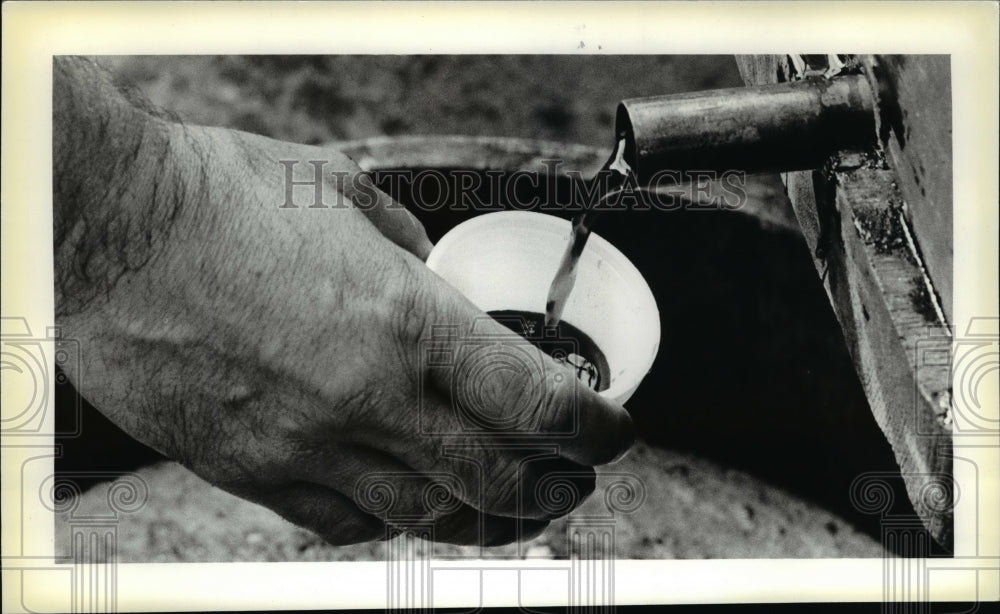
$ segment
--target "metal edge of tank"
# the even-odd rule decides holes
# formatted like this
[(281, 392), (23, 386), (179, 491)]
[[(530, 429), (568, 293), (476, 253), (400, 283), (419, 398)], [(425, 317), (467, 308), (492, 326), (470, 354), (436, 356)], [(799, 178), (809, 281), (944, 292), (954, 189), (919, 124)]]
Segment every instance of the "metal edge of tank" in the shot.
[[(453, 135), (407, 135), (403, 136), (377, 136), (357, 140), (326, 143), (323, 147), (335, 149), (349, 156), (365, 171), (389, 169), (454, 169), (520, 171), (564, 175), (571, 171), (589, 178), (598, 172), (610, 152), (610, 147), (606, 149), (577, 144), (517, 137)], [(760, 182), (750, 182), (745, 185), (748, 197), (743, 207), (721, 210), (735, 212), (752, 217), (766, 229), (777, 230), (800, 235), (801, 231), (791, 214), (781, 215), (767, 201), (770, 195)]]
[(327, 147), (336, 149), (348, 155), (364, 170), (418, 168), (464, 169), (548, 172), (553, 169), (560, 173), (571, 170), (590, 176), (597, 172), (609, 152), (589, 146), (515, 137), (436, 135), (424, 136), (374, 137), (352, 141), (327, 143)]

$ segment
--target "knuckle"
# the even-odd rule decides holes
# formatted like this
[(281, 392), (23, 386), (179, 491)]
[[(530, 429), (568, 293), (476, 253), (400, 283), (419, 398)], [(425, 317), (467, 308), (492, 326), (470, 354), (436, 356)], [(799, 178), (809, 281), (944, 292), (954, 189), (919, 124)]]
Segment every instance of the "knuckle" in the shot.
[(596, 489), (596, 473), (591, 467), (549, 459), (526, 462), (522, 459), (510, 459), (504, 463), (494, 465), (499, 469), (487, 477), (487, 483), (484, 488), (484, 511), (504, 516), (538, 520), (547, 520), (564, 516), (579, 507)]

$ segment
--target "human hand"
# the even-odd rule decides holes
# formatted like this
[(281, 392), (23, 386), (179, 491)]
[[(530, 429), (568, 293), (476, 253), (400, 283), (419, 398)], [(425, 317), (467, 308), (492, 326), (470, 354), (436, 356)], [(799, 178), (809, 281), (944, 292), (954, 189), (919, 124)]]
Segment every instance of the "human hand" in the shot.
[[(83, 395), (131, 435), (176, 460), (219, 487), (266, 506), (338, 545), (384, 537), (387, 524), (403, 530), (432, 519), (436, 541), (490, 545), (533, 537), (573, 505), (554, 508), (535, 492), (553, 475), (573, 485), (580, 501), (595, 488), (593, 466), (612, 460), (632, 443), (632, 424), (626, 411), (579, 384), (570, 370), (539, 354), (539, 372), (504, 369), (504, 343), (477, 356), (486, 369), (426, 369), (421, 353), (434, 325), (453, 325), (464, 335), (473, 326), (523, 349), (525, 343), (485, 316), (422, 263), (431, 246), (419, 222), (369, 183), (350, 159), (334, 151), (286, 143), (235, 131), (159, 122), (137, 150), (136, 160), (155, 159), (156, 163), (134, 165), (127, 187), (108, 191), (121, 196), (102, 205), (123, 208), (120, 223), (77, 222), (61, 233), (69, 243), (56, 245), (56, 265), (64, 282), (57, 290), (57, 315), (66, 336), (80, 340), (84, 358), (78, 371), (69, 374)], [(478, 398), (477, 412), (503, 417), (526, 412), (532, 431), (513, 441), (503, 431), (470, 432), (462, 419), (461, 398)], [(316, 161), (324, 161), (323, 207), (313, 207), (312, 187), (294, 188), (295, 208), (287, 206), (286, 167), (297, 181), (312, 181)], [(110, 238), (93, 249), (95, 224)], [(72, 255), (91, 254), (82, 268)], [(538, 394), (511, 395), (529, 388)]]

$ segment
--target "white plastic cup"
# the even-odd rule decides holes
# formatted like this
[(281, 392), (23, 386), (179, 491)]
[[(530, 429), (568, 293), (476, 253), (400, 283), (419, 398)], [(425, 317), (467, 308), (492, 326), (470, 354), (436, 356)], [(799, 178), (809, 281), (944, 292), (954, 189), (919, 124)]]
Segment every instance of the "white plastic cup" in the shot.
[[(570, 238), (570, 221), (541, 213), (518, 211), (504, 211), (477, 216), (453, 228), (438, 242), (427, 259), (427, 266), (461, 292), (484, 312), (511, 310), (544, 313), (549, 288)], [(630, 398), (653, 364), (660, 341), (659, 313), (654, 296), (641, 274), (623, 254), (596, 233), (592, 233), (578, 263), (576, 281), (561, 318), (591, 338), (607, 360), (610, 374), (610, 384), (599, 394), (623, 404)]]

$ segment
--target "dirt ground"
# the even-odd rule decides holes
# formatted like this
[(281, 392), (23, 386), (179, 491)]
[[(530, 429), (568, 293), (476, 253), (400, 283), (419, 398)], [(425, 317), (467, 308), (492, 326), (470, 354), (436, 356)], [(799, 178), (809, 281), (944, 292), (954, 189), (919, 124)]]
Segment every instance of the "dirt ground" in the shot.
[[(541, 536), (529, 542), (485, 549), (424, 543), (423, 548), (433, 548), (434, 556), (466, 558), (567, 558), (571, 555), (570, 522), (582, 527), (607, 514), (605, 503), (609, 485), (618, 481), (614, 474), (628, 474), (644, 484), (644, 500), (633, 513), (616, 513), (614, 524), (614, 557), (640, 559), (879, 557), (884, 553), (878, 543), (833, 514), (742, 472), (727, 469), (696, 457), (639, 443), (624, 460), (599, 470), (598, 489), (581, 507), (565, 518), (554, 522)], [(122, 515), (118, 530), (118, 557), (120, 562), (168, 562), (384, 560), (387, 544), (381, 541), (333, 548), (310, 532), (294, 526), (268, 510), (217, 489), (175, 463), (164, 463), (138, 470), (148, 485), (149, 499), (137, 513)], [(106, 512), (107, 487), (99, 485), (84, 493), (73, 514), (84, 516)]]
[[(603, 473), (632, 473), (645, 484), (645, 504), (616, 522), (616, 556), (632, 558), (875, 557), (883, 554), (872, 527), (849, 506), (847, 486), (860, 471), (891, 468), (892, 457), (869, 415), (818, 285), (793, 229), (793, 218), (772, 177), (761, 181), (768, 189), (756, 190), (757, 221), (716, 223), (705, 216), (690, 222), (697, 231), (674, 224), (674, 254), (655, 253), (664, 276), (658, 289), (678, 297), (662, 309), (681, 324), (666, 331), (662, 347), (714, 347), (684, 363), (673, 357), (659, 362), (664, 381), (637, 395), (637, 423), (647, 436), (627, 458)], [(732, 57), (426, 56), (307, 57), (152, 57), (103, 59), (124, 81), (137, 86), (155, 103), (190, 123), (226, 126), (282, 139), (315, 144), (377, 136), (455, 134), (538, 138), (610, 149), (615, 107), (622, 98), (742, 85)], [(164, 462), (137, 471), (149, 485), (149, 501), (140, 511), (123, 517), (119, 532), (119, 561), (195, 561), (371, 560), (384, 557), (383, 542), (335, 548), (263, 509), (214, 488), (176, 464)], [(561, 520), (535, 541), (485, 552), (438, 545), (434, 552), (447, 556), (569, 557), (566, 520)], [(106, 504), (100, 484), (82, 495), (74, 514), (84, 514)], [(569, 518), (573, 521), (602, 510), (606, 474), (594, 496)], [(777, 220), (783, 229), (773, 236), (760, 230), (762, 217)], [(747, 268), (746, 261), (769, 263), (765, 270)], [(695, 374), (694, 367), (706, 360), (719, 361)], [(755, 302), (744, 306), (737, 298), (750, 293)], [(775, 295), (804, 296), (783, 304)], [(690, 291), (698, 285), (712, 288), (707, 295)], [(803, 319), (799, 306), (820, 320)]]

